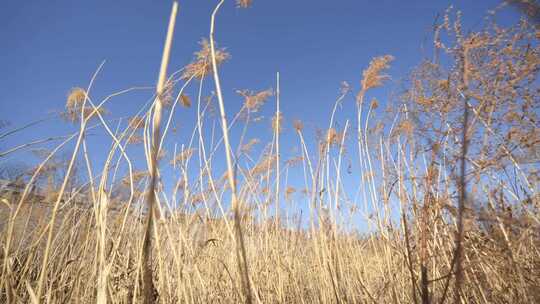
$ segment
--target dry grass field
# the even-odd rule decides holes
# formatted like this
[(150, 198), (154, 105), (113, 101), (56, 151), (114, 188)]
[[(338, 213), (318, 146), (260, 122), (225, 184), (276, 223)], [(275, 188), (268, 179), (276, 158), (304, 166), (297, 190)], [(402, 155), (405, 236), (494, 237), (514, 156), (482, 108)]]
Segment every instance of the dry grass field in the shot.
[[(106, 109), (109, 100), (133, 90), (115, 92), (99, 101), (91, 97), (94, 78), (101, 72), (99, 66), (87, 87), (70, 90), (62, 118), (79, 129), (63, 138), (56, 148), (40, 152), (40, 164), (18, 176), (24, 186), (0, 191), (0, 303), (452, 303), (540, 303), (540, 90), (538, 76), (540, 65), (540, 29), (532, 0), (518, 23), (504, 27), (490, 21), (473, 31), (461, 27), (460, 14), (450, 8), (435, 26), (433, 41), (434, 59), (420, 62), (410, 75), (399, 98), (385, 104), (385, 111), (375, 111), (380, 103), (369, 94), (375, 88), (384, 87), (390, 81), (387, 72), (395, 57), (386, 55), (365, 61), (365, 69), (358, 72), (360, 89), (355, 91), (345, 84), (328, 114), (327, 128), (314, 134), (300, 121), (292, 121), (280, 111), (279, 73), (275, 88), (263, 91), (239, 90), (238, 95), (244, 102), (240, 110), (232, 112), (223, 96), (219, 68), (230, 57), (226, 50), (214, 45), (220, 31), (214, 20), (220, 18), (221, 0), (210, 17), (210, 32), (190, 64), (173, 73), (169, 67), (178, 5), (172, 7), (154, 99), (137, 114), (119, 122)], [(196, 124), (180, 129), (193, 135), (190, 142), (177, 143), (174, 155), (162, 153), (164, 138), (171, 135), (173, 112), (188, 109), (196, 114)], [(272, 140), (264, 143), (243, 135), (257, 120), (257, 112), (264, 106), (275, 114), (265, 121), (271, 126)], [(102, 168), (92, 163), (89, 153), (88, 131), (102, 129), (111, 144), (102, 151), (105, 160)], [(216, 94), (208, 98), (184, 94), (188, 86), (202, 89), (203, 80), (212, 85)], [(336, 121), (343, 101), (355, 102), (356, 114), (348, 121)], [(289, 156), (279, 146), (286, 136), (300, 146), (298, 155)], [(0, 153), (0, 158), (35, 147), (40, 143), (30, 143)], [(344, 186), (344, 178), (355, 180), (358, 201)], [(291, 184), (288, 175), (295, 170), (302, 179), (303, 189)], [(165, 167), (178, 172), (178, 179), (165, 185)], [(134, 151), (144, 152), (144, 167), (136, 166), (132, 157)], [(239, 145), (233, 147), (232, 128), (243, 130)], [(350, 229), (351, 221), (365, 222), (365, 230)], [(1, 130), (0, 138), (16, 135), (20, 130)], [(358, 171), (348, 168), (348, 158), (357, 162)], [(205, 131), (213, 125), (217, 127), (211, 139)], [(238, 7), (249, 8), (251, 1), (238, 1)], [(292, 197), (304, 203), (304, 209), (294, 206)], [(68, 157), (59, 156), (70, 145)], [(74, 181), (75, 171), (84, 178)]]

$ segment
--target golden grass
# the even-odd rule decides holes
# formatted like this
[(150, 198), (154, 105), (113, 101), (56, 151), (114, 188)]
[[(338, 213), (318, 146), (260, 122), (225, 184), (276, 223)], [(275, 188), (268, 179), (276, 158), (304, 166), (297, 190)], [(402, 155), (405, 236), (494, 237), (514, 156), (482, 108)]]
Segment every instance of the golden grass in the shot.
[[(113, 93), (96, 104), (90, 97), (100, 66), (86, 89), (76, 88), (69, 93), (65, 108), (70, 121), (80, 123), (80, 129), (55, 148), (39, 155), (43, 160), (27, 174), (25, 190), (0, 189), (0, 303), (448, 303), (540, 303), (540, 181), (537, 161), (539, 97), (537, 75), (540, 65), (536, 27), (524, 21), (503, 31), (488, 29), (480, 34), (463, 35), (458, 17), (453, 21), (448, 10), (435, 35), (442, 31), (456, 39), (452, 48), (436, 38), (435, 47), (448, 53), (449, 66), (427, 61), (414, 71), (402, 99), (381, 115), (377, 99), (364, 103), (371, 89), (384, 85), (393, 56), (376, 57), (364, 69), (356, 97), (348, 98), (352, 88), (344, 82), (324, 128), (313, 142), (304, 123), (295, 119), (290, 130), (283, 127), (286, 122), (280, 108), (279, 73), (276, 78), (276, 90), (237, 90), (244, 104), (230, 120), (222, 92), (219, 67), (230, 55), (215, 46), (215, 19), (224, 1), (220, 1), (212, 14), (209, 40), (203, 40), (193, 62), (171, 75), (166, 74), (177, 5), (172, 11), (154, 102), (113, 130), (112, 121), (103, 119), (103, 107), (112, 98), (133, 89)], [(174, 153), (166, 154), (164, 141), (178, 103), (198, 116), (189, 142), (174, 145)], [(268, 121), (272, 138), (267, 144), (257, 138), (243, 140), (250, 125), (259, 118), (250, 116), (269, 104), (272, 96), (276, 102)], [(101, 127), (112, 141), (101, 168), (88, 155), (86, 131)], [(349, 101), (356, 110), (356, 118), (338, 122), (335, 113)], [(298, 148), (288, 159), (279, 147), (284, 135), (298, 141)], [(216, 94), (203, 98), (203, 82), (208, 74), (212, 76)], [(73, 139), (77, 140), (71, 157), (59, 162), (57, 155)], [(130, 156), (143, 148), (147, 167), (137, 169)], [(243, 131), (237, 149), (231, 146), (230, 133), (240, 123)], [(199, 93), (192, 99), (183, 91), (194, 82)], [(174, 179), (172, 193), (166, 193), (163, 178)], [(33, 184), (50, 186), (44, 194), (30, 190)], [(222, 129), (209, 139), (207, 130), (213, 123)], [(75, 182), (74, 171), (85, 172), (84, 182)], [(215, 96), (220, 116), (214, 117), (211, 107)], [(345, 177), (355, 182), (354, 194), (345, 184)], [(226, 161), (226, 170), (218, 171), (216, 164)], [(251, 1), (237, 1), (239, 7), (251, 6)], [(166, 177), (164, 167), (169, 165), (174, 174)], [(294, 169), (302, 178), (291, 181)], [(358, 223), (366, 227), (356, 231)]]

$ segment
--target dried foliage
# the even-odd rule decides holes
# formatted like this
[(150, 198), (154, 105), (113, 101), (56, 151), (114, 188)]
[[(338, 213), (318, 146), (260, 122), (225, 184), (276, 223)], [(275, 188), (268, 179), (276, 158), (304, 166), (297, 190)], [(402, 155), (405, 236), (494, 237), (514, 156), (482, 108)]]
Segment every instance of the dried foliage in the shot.
[(137, 116), (132, 116), (128, 121), (128, 126), (133, 129), (135, 130), (144, 128), (144, 123), (145, 125), (144, 119), (143, 117)]
[(329, 146), (339, 146), (341, 143), (343, 136), (343, 134), (339, 132), (334, 128), (329, 128), (326, 134), (326, 145)]
[(193, 154), (196, 150), (193, 148), (189, 148), (184, 150), (183, 150), (175, 156), (173, 160), (171, 160), (171, 164), (178, 163), (184, 163), (190, 159), (193, 155)]
[(252, 4), (253, 1), (251, 0), (236, 0), (237, 7), (244, 8), (249, 8)]
[[(238, 147), (225, 147), (218, 131), (222, 117), (214, 116), (213, 94), (197, 103), (196, 123), (191, 131), (186, 124), (179, 133), (164, 139), (157, 159), (166, 158), (166, 148), (182, 146), (181, 151), (152, 172), (135, 170), (156, 157), (150, 149), (152, 127), (144, 129), (146, 113), (123, 120), (116, 129), (106, 121), (91, 130), (103, 130), (111, 142), (105, 149), (80, 136), (81, 150), (75, 151), (71, 171), (69, 157), (53, 155), (54, 149), (33, 149), (39, 162), (29, 170), (1, 175), (17, 181), (0, 184), (0, 302), (95, 303), (138, 303), (143, 301), (165, 303), (286, 303), (460, 303), (540, 303), (540, 146), (539, 31), (532, 11), (514, 25), (502, 27), (495, 22), (496, 11), (489, 14), (485, 27), (462, 30), (461, 14), (449, 8), (435, 26), (433, 57), (420, 63), (406, 79), (397, 98), (371, 97), (372, 89), (384, 85), (393, 56), (375, 57), (362, 74), (356, 105), (341, 101), (352, 88), (343, 82), (329, 123), (315, 135), (297, 119), (292, 130), (284, 130), (281, 112), (271, 118), (273, 135), (266, 129), (252, 139), (255, 130), (247, 122), (259, 120), (260, 114), (238, 125), (237, 121), (252, 113), (262, 113), (272, 90), (259, 91), (241, 90), (243, 105), (229, 126), (231, 135), (241, 134)], [(201, 79), (212, 72), (209, 41), (203, 40), (193, 62), (183, 70), (182, 79)], [(65, 116), (73, 123), (92, 112), (86, 90), (76, 87), (68, 94)], [(233, 183), (229, 182), (221, 152), (238, 151), (233, 158)], [(149, 210), (144, 203), (150, 197), (155, 199), (155, 225), (147, 227)], [(160, 96), (166, 104), (172, 104), (173, 88), (171, 80)], [(150, 230), (149, 262), (144, 260), (140, 251)], [(150, 295), (141, 291), (143, 266), (148, 266), (145, 279)], [(52, 230), (48, 260), (42, 239)], [(230, 57), (222, 48), (216, 53), (218, 65)], [(177, 101), (189, 108), (193, 101), (183, 93)], [(535, 7), (535, 1), (507, 1)], [(237, 1), (238, 7), (248, 7), (252, 1)], [(105, 163), (97, 162), (101, 157), (94, 151), (103, 151)], [(239, 251), (245, 255), (239, 268)], [(299, 145), (288, 150), (290, 141)], [(199, 157), (189, 162), (196, 150)], [(281, 150), (275, 132), (280, 133)], [(229, 196), (234, 195), (234, 209)]]
[(292, 195), (296, 192), (296, 189), (294, 188), (295, 187), (289, 186), (285, 189), (285, 198), (288, 202), (289, 201), (292, 199)]
[(266, 155), (251, 169), (250, 174), (255, 177), (269, 172), (274, 169), (274, 167), (276, 163), (276, 156), (274, 155)]
[[(77, 122), (81, 117), (81, 111), (84, 118), (88, 117), (94, 113), (94, 108), (85, 104), (86, 97), (86, 93), (84, 89), (77, 87), (72, 89), (69, 93), (67, 98), (65, 107), (66, 111), (62, 115), (63, 118), (71, 122)], [(107, 113), (107, 112), (103, 107), (99, 107), (95, 112), (103, 115)], [(84, 105), (84, 111), (82, 108)]]
[(361, 99), (367, 90), (381, 86), (385, 80), (389, 79), (389, 75), (383, 74), (383, 71), (389, 68), (390, 62), (394, 60), (394, 56), (386, 55), (385, 56), (377, 57), (372, 60), (369, 65), (368, 68), (363, 71), (363, 77), (361, 83), (361, 90), (357, 97), (357, 102), (361, 102)]
[(190, 97), (184, 94), (181, 94), (180, 99), (181, 104), (186, 108), (190, 108), (192, 103)]
[(248, 90), (238, 90), (236, 93), (244, 97), (244, 107), (248, 110), (252, 112), (257, 112), (264, 104), (269, 97), (273, 95), (272, 90), (268, 88), (268, 90), (261, 91), (256, 93), (252, 91)]
[(298, 132), (301, 132), (303, 130), (304, 126), (303, 122), (300, 120), (297, 119), (293, 121), (293, 125), (294, 129)]
[(304, 161), (304, 157), (302, 156), (298, 156), (291, 158), (286, 161), (286, 165), (290, 167), (293, 167), (300, 164)]
[[(194, 61), (186, 66), (182, 74), (182, 79), (186, 80), (193, 78), (201, 79), (212, 74), (211, 53), (210, 44), (208, 40), (204, 38), (200, 43), (201, 49), (194, 53), (195, 57)], [(216, 62), (218, 66), (230, 58), (230, 54), (225, 51), (225, 49), (216, 49)]]
[(134, 185), (138, 185), (145, 179), (149, 176), (148, 172), (146, 171), (136, 171), (134, 172), (133, 172), (132, 176), (126, 175), (122, 180), (122, 184), (127, 187), (130, 185), (132, 179)]
[(260, 140), (256, 138), (253, 138), (247, 143), (242, 146), (241, 149), (242, 152), (247, 154), (251, 153), (252, 147), (260, 143)]
[(175, 89), (173, 81), (169, 81), (164, 85), (163, 90), (160, 96), (160, 100), (162, 104), (164, 107), (168, 107), (172, 106), (173, 102), (175, 102), (174, 93), (174, 89)]

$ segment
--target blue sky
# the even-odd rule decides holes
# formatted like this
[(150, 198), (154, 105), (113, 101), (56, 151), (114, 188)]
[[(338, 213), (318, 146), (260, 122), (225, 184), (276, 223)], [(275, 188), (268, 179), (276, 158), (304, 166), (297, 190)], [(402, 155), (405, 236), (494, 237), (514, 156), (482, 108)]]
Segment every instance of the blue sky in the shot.
[[(424, 58), (430, 58), (431, 29), (436, 16), (451, 5), (462, 11), (465, 29), (479, 29), (486, 11), (497, 6), (501, 1), (442, 1), (392, 1), (388, 0), (372, 1), (348, 0), (321, 1), (287, 0), (255, 0), (250, 10), (238, 9), (231, 0), (225, 2), (217, 20), (216, 41), (231, 53), (232, 57), (220, 70), (226, 105), (230, 117), (241, 105), (242, 99), (233, 92), (238, 89), (260, 90), (275, 86), (275, 74), (280, 71), (282, 112), (289, 126), (283, 144), (285, 151), (293, 151), (297, 143), (290, 121), (297, 118), (303, 120), (310, 133), (317, 127), (326, 128), (342, 80), (350, 83), (355, 93), (346, 99), (344, 108), (337, 115), (343, 126), (345, 118), (354, 121), (353, 96), (358, 89), (362, 71), (374, 56), (389, 54), (396, 58), (389, 73), (394, 81), (367, 97), (376, 97), (385, 104), (400, 88), (399, 81)], [(45, 116), (50, 112), (63, 108), (67, 93), (72, 87), (85, 86), (101, 61), (107, 60), (91, 94), (97, 99), (119, 90), (133, 86), (152, 86), (156, 82), (171, 1), (22, 1), (4, 0), (0, 5), (0, 42), (0, 120), (8, 121), (15, 127)], [(190, 62), (201, 38), (208, 36), (210, 15), (217, 1), (193, 0), (181, 1), (174, 40), (170, 71), (177, 70)], [(0, 151), (30, 140), (65, 134), (74, 128), (66, 123), (46, 123), (0, 141)], [(130, 94), (112, 101), (107, 107), (115, 117), (134, 114), (151, 95), (151, 91)], [(174, 118), (190, 132), (194, 122), (193, 110), (180, 109)], [(95, 151), (108, 149), (110, 138), (97, 134), (93, 142)], [(260, 137), (270, 127), (266, 125), (247, 135)], [(512, 20), (518, 14), (508, 9), (503, 16)], [(188, 131), (173, 140), (181, 143), (186, 141)], [(265, 106), (266, 115), (274, 109), (273, 100)], [(193, 97), (196, 93), (196, 85), (187, 91)], [(214, 89), (211, 81), (204, 83), (209, 90)]]
[[(276, 71), (281, 72), (283, 112), (301, 118), (317, 118), (319, 113), (326, 117), (341, 81), (345, 80), (357, 86), (362, 70), (374, 55), (391, 54), (397, 57), (390, 72), (397, 81), (423, 57), (431, 55), (421, 47), (431, 39), (430, 29), (436, 15), (452, 4), (463, 11), (466, 24), (472, 26), (478, 24), (486, 11), (497, 5), (498, 1), (376, 1), (341, 0), (331, 1), (271, 1), (255, 0), (252, 8), (245, 10), (235, 8), (232, 0), (228, 1), (218, 17), (216, 39), (232, 53), (232, 58), (222, 69), (223, 84), (226, 95), (240, 88), (258, 89), (273, 86)], [(102, 94), (133, 85), (153, 85), (156, 79), (171, 1), (6, 1), (0, 3), (0, 15), (3, 25), (0, 29), (0, 38), (3, 46), (0, 52), (1, 79), (0, 90), (0, 117), (16, 124), (43, 116), (45, 111), (62, 108), (68, 90), (72, 87), (86, 85), (92, 73), (103, 59), (108, 61), (96, 84), (96, 91)], [(197, 41), (208, 33), (210, 13), (216, 1), (197, 0), (193, 1), (181, 1), (170, 69), (177, 69), (188, 63), (197, 47)], [(240, 103), (239, 99), (228, 98), (227, 103)], [(314, 112), (306, 115), (306, 106)]]

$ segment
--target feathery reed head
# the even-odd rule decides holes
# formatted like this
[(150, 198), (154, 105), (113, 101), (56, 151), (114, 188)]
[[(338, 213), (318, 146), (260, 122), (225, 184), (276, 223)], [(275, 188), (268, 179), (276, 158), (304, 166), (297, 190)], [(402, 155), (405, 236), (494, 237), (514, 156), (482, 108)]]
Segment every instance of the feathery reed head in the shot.
[(131, 178), (130, 179), (130, 175), (126, 175), (122, 180), (121, 183), (125, 186), (129, 186), (132, 178), (134, 184), (138, 184), (149, 175), (147, 171), (141, 170), (143, 171), (134, 171), (131, 176)]
[(76, 87), (71, 89), (68, 95), (66, 103), (66, 109), (71, 110), (80, 109), (86, 97), (86, 93), (84, 89), (79, 87)]
[[(199, 79), (201, 79), (208, 75), (212, 73), (211, 54), (211, 50), (209, 41), (205, 37), (199, 42), (201, 49), (194, 53), (195, 57), (194, 61), (186, 66), (182, 75), (181, 78), (185, 80), (189, 79), (193, 77)], [(230, 54), (228, 53), (223, 49), (215, 49), (215, 56), (216, 62), (218, 66), (230, 58)]]
[(250, 153), (254, 145), (258, 144), (260, 141), (260, 140), (256, 138), (252, 138), (247, 144), (245, 144), (241, 147), (241, 151), (244, 153)]
[(344, 135), (342, 132), (338, 132), (335, 128), (329, 128), (326, 135), (326, 145), (330, 147), (331, 146), (336, 146), (340, 145)]
[(250, 171), (251, 175), (256, 176), (260, 175), (261, 174), (266, 173), (270, 171), (274, 168), (276, 160), (276, 155), (272, 154), (268, 154), (270, 155), (265, 155)]
[(139, 116), (134, 116), (130, 118), (129, 117), (128, 124), (129, 128), (136, 130), (136, 129), (140, 129), (144, 127), (144, 118)]
[(259, 109), (265, 102), (269, 97), (273, 95), (272, 89), (268, 89), (266, 90), (255, 93), (253, 91), (247, 90), (237, 90), (236, 92), (240, 95), (244, 97), (244, 106), (249, 110), (252, 112), (257, 112)]
[(363, 71), (363, 78), (361, 82), (361, 90), (357, 97), (357, 101), (360, 101), (361, 97), (367, 90), (381, 86), (385, 80), (389, 79), (389, 76), (385, 74), (382, 74), (382, 72), (390, 67), (390, 62), (394, 60), (394, 56), (386, 55), (384, 56), (376, 57), (371, 61), (369, 67)]
[[(75, 122), (79, 119), (82, 111), (85, 118), (94, 113), (94, 108), (87, 106), (83, 109), (82, 108), (87, 95), (86, 91), (82, 88), (76, 87), (71, 89), (68, 95), (65, 106), (66, 110), (62, 115), (65, 119), (71, 122)], [(97, 108), (96, 114), (97, 113), (102, 115), (106, 113), (106, 111), (103, 107)]]

